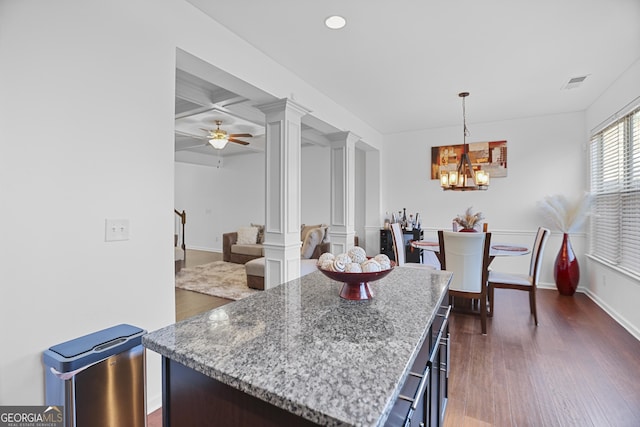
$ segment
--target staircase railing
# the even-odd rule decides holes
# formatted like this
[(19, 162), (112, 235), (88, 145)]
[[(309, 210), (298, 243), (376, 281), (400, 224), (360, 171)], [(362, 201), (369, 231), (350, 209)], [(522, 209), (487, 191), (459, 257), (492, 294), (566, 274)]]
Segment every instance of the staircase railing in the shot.
[[(183, 209), (182, 212), (178, 212), (180, 211), (174, 209), (175, 214), (180, 217), (180, 223), (181, 227), (180, 231), (181, 239), (181, 243), (180, 248), (184, 251), (185, 257), (186, 259), (186, 254), (185, 233), (186, 213)], [(177, 246), (178, 242), (178, 234), (174, 234), (174, 246)]]

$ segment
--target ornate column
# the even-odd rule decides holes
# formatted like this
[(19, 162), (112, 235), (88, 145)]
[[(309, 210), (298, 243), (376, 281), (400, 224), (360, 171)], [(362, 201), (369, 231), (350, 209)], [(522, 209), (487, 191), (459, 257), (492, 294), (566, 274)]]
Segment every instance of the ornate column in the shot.
[(345, 252), (353, 246), (355, 214), (355, 144), (361, 138), (350, 132), (339, 132), (329, 136), (331, 147), (330, 161), (331, 167), (330, 222), (329, 234), (331, 245), (331, 250), (333, 254)]
[(300, 276), (300, 202), (301, 127), (301, 118), (310, 111), (287, 98), (257, 107), (265, 114), (266, 137), (265, 156), (265, 237), (264, 243), (265, 259), (265, 290)]

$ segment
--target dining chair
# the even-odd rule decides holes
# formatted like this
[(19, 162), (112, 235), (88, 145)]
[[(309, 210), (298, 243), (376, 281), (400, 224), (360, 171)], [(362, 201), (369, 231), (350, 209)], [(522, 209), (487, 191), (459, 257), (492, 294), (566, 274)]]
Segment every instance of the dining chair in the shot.
[(399, 223), (391, 223), (391, 230), (393, 246), (396, 264), (398, 266), (402, 266), (414, 268), (420, 268), (435, 269), (436, 267), (432, 265), (417, 263), (410, 263), (406, 262), (406, 248), (405, 248), (403, 232)]
[(531, 255), (530, 265), (528, 274), (508, 273), (494, 271), (490, 271), (488, 279), (489, 303), (489, 313), (493, 316), (494, 308), (494, 290), (497, 288), (521, 290), (529, 292), (529, 298), (530, 312), (534, 318), (535, 325), (538, 325), (536, 301), (536, 291), (538, 284), (545, 245), (550, 234), (550, 230), (539, 226), (536, 236), (533, 249)]
[(461, 298), (472, 300), (479, 300), (482, 335), (486, 335), (488, 266), (490, 261), (489, 253), (491, 237), (491, 233), (477, 232), (456, 232), (439, 230), (438, 234), (441, 258), (440, 258), (442, 269), (453, 273), (449, 288), (450, 299)]

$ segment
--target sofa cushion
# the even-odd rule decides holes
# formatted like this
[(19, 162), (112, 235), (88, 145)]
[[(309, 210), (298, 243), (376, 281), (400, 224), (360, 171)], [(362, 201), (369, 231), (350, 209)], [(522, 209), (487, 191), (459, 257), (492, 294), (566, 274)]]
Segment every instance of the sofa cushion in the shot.
[[(324, 227), (326, 232), (326, 229), (327, 225), (325, 224), (308, 225), (302, 224), (301, 227), (301, 241), (304, 242), (309, 232), (314, 229)], [(322, 238), (324, 241), (324, 236)]]
[(252, 227), (256, 227), (258, 228), (257, 239), (256, 243), (260, 243), (258, 244), (264, 243), (264, 232), (265, 226), (263, 225), (251, 223), (250, 226)]
[(239, 254), (259, 257), (264, 256), (263, 249), (263, 245), (254, 243), (252, 244), (237, 244), (231, 245), (231, 253), (235, 254)]
[(315, 249), (323, 240), (325, 233), (325, 227), (318, 227), (311, 230), (307, 233), (301, 249), (301, 258), (306, 259), (310, 259)]
[(258, 258), (247, 262), (245, 265), (246, 274), (251, 276), (255, 276), (264, 277), (265, 262), (265, 258), (264, 257)]
[(258, 227), (240, 227), (238, 230), (238, 237), (236, 243), (241, 245), (252, 244), (256, 244), (257, 242), (258, 231)]

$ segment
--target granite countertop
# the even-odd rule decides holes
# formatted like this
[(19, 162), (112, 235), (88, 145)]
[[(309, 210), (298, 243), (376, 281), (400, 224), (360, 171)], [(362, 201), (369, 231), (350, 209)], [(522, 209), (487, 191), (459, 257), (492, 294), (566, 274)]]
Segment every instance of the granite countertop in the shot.
[(145, 335), (142, 340), (145, 347), (208, 376), (319, 424), (327, 425), (375, 426), (384, 424), (440, 305), (451, 276), (450, 272), (397, 266), (391, 273), (381, 280), (369, 283), (375, 298), (367, 301), (349, 301), (338, 297), (342, 284), (326, 277), (319, 271)]

